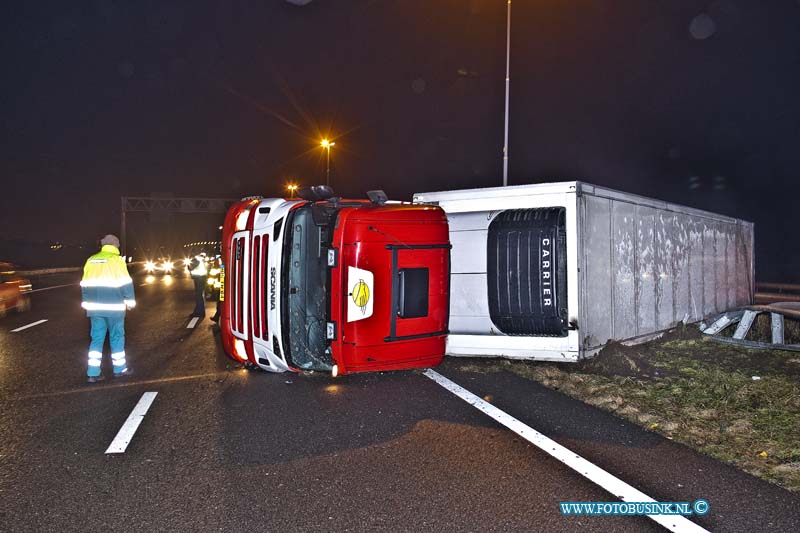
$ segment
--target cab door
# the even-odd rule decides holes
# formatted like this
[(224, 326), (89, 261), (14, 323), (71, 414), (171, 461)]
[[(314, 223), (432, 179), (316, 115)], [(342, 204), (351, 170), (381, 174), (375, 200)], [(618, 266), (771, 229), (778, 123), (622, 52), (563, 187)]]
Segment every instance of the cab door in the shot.
[(444, 352), (449, 310), (449, 244), (389, 244), (383, 243), (361, 243), (357, 246), (348, 246), (341, 259), (349, 268), (343, 280), (343, 313), (341, 362), (348, 371), (387, 370), (417, 367), (426, 362), (437, 365)]

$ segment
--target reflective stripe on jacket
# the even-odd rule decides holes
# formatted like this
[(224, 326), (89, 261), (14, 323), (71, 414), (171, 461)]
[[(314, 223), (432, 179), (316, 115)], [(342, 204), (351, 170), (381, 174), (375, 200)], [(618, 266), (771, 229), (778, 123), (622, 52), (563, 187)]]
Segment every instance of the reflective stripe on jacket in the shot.
[(117, 248), (111, 245), (104, 245), (100, 252), (90, 257), (85, 264), (83, 278), (80, 284), (82, 291), (82, 306), (87, 312), (87, 316), (103, 316), (112, 317), (124, 315), (126, 308), (135, 306), (135, 299), (132, 279), (129, 274), (126, 265)]
[(191, 276), (196, 277), (203, 277), (208, 275), (206, 263), (205, 259), (201, 256), (195, 256), (190, 263), (189, 268)]

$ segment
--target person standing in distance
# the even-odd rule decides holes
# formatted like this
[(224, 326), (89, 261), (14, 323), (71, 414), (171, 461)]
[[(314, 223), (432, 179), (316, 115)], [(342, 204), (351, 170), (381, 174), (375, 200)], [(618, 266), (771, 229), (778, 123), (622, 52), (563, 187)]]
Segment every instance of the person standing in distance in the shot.
[(205, 318), (205, 309), (204, 292), (207, 281), (208, 272), (206, 262), (205, 253), (194, 256), (187, 266), (194, 283), (195, 295), (195, 306), (194, 310), (190, 316), (194, 317)]
[(130, 375), (126, 360), (124, 323), (126, 311), (136, 306), (133, 284), (124, 259), (120, 255), (120, 242), (116, 236), (109, 234), (102, 239), (100, 252), (88, 258), (81, 283), (82, 297), (82, 306), (86, 311), (91, 323), (91, 340), (88, 357), (87, 375), (89, 383), (95, 383), (104, 379), (101, 373), (102, 352), (107, 333), (110, 341), (114, 377)]

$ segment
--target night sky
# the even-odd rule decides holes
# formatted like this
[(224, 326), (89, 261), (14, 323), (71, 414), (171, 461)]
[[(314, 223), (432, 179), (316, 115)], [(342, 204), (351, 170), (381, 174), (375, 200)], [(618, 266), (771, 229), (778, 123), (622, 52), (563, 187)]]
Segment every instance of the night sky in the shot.
[[(98, 1), (88, 2), (43, 1), (6, 3), (3, 10), (0, 145), (0, 237), (50, 243), (92, 241), (100, 234), (119, 231), (119, 196), (158, 193), (192, 196), (237, 197), (254, 194), (278, 195), (289, 180), (307, 184), (324, 182), (324, 154), (317, 144), (323, 135), (334, 139), (332, 182), (338, 193), (361, 196), (367, 189), (382, 188), (393, 198), (409, 199), (412, 192), (502, 185), (503, 112), (506, 4), (504, 0), (315, 0), (302, 7), (284, 1)], [(800, 198), (800, 2), (793, 0), (572, 0), (516, 0), (513, 4), (511, 78), (510, 184), (578, 179), (755, 221), (758, 280), (800, 282), (800, 254), (794, 217)]]

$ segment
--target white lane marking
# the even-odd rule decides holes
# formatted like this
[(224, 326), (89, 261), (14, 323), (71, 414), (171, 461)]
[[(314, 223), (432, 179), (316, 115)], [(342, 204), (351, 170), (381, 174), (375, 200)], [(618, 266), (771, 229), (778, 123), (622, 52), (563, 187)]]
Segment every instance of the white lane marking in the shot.
[(120, 453), (124, 453), (144, 417), (156, 396), (158, 392), (145, 392), (119, 431), (104, 454)]
[(187, 326), (187, 329), (193, 329), (196, 325), (199, 320), (199, 317), (193, 317), (189, 322)]
[(48, 321), (48, 319), (44, 319), (37, 321), (18, 328), (10, 331), (14, 333), (39, 325)]
[(49, 290), (66, 287), (74, 286), (78, 286), (80, 284), (78, 283), (73, 283), (71, 284), (67, 284), (54, 286), (35, 289), (29, 291), (30, 293), (42, 291)]
[[(471, 405), (569, 467), (623, 501), (628, 502), (654, 502), (657, 501), (542, 434), (515, 418), (487, 402), (433, 370), (428, 369), (423, 374)], [(649, 515), (647, 516), (669, 530), (677, 532), (709, 532), (681, 515)]]

